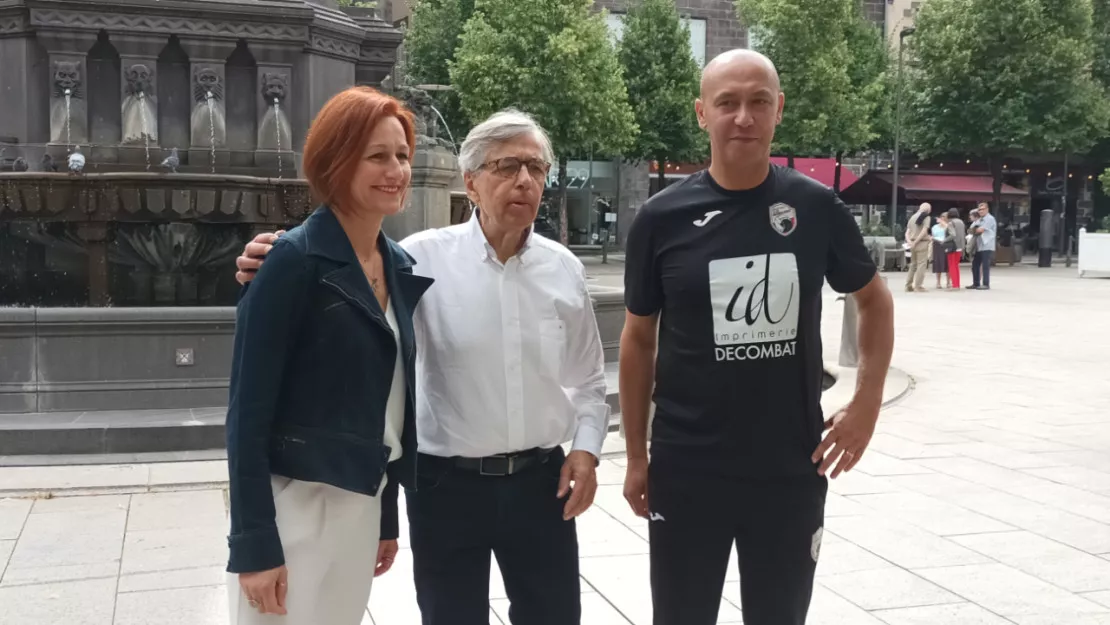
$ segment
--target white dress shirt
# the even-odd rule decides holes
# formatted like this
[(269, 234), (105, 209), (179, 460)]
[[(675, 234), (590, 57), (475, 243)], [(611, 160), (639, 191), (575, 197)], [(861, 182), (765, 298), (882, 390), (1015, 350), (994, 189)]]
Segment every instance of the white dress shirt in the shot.
[(418, 450), (436, 456), (480, 457), (559, 445), (573, 439), (572, 449), (599, 455), (608, 424), (603, 350), (581, 261), (563, 246), (531, 233), (520, 252), (502, 264), (481, 230), (476, 214), (465, 224), (420, 232), (400, 242), (415, 260), (414, 273), (436, 279), (415, 309)]

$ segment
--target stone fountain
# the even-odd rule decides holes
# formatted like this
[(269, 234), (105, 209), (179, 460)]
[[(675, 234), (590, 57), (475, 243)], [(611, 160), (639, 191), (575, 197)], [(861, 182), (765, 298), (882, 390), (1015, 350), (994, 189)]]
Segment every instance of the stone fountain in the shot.
[[(373, 9), (339, 9), (333, 0), (134, 0), (119, 4), (86, 0), (0, 0), (0, 249), (0, 412), (23, 412), (213, 406), (225, 401), (231, 337), (239, 288), (233, 277), (234, 257), (254, 233), (292, 227), (316, 206), (298, 169), (309, 123), (328, 98), (353, 84), (377, 86), (392, 72), (402, 33), (380, 20)], [(437, 139), (436, 121), (419, 110), (422, 134), (414, 160), (410, 209), (384, 226), (394, 238), (450, 222), (451, 185), (457, 170), (453, 152)], [(82, 171), (70, 172), (67, 160), (79, 147), (86, 160)], [(419, 109), (420, 94), (397, 92)]]
[[(0, 111), (0, 294), (0, 305), (111, 306), (233, 305), (237, 290), (226, 274), (235, 250), (208, 240), (248, 239), (253, 233), (297, 224), (314, 206), (298, 168), (310, 119), (333, 94), (355, 83), (377, 86), (391, 73), (402, 34), (379, 19), (373, 9), (338, 9), (333, 0), (239, 0), (143, 1), (117, 5), (67, 0), (9, 0), (0, 4)], [(438, 126), (421, 93), (398, 91), (416, 110), (421, 124), (421, 145), (414, 159), (413, 211), (390, 221), (386, 229), (395, 236), (450, 223), (450, 184), (457, 161), (437, 135)], [(67, 173), (67, 157), (79, 146), (88, 160), (81, 175)], [(151, 252), (131, 254), (127, 247), (139, 237)], [(12, 172), (16, 158), (33, 165), (29, 172)], [(195, 254), (191, 247), (223, 250), (223, 255)], [(169, 289), (167, 272), (188, 286)], [(161, 165), (173, 153), (172, 166)]]

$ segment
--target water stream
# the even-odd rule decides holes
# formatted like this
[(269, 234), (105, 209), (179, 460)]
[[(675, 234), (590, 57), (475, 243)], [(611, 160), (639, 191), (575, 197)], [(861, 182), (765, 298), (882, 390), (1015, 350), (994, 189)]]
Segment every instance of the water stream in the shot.
[(146, 162), (146, 168), (148, 172), (151, 167), (150, 144), (150, 135), (148, 121), (148, 117), (145, 102), (145, 92), (140, 92), (138, 96), (140, 103), (140, 113), (142, 121), (142, 132), (145, 144)]
[(211, 157), (210, 161), (211, 169), (211, 173), (216, 174), (216, 139), (213, 102), (213, 95), (211, 91), (206, 92), (206, 98), (209, 116), (210, 126), (210, 143)]
[(446, 121), (439, 110), (433, 105), (429, 104), (429, 106), (439, 119), (448, 135), (452, 145), (452, 148), (457, 159), (459, 155), (456, 142)]
[(66, 137), (67, 151), (72, 144), (71, 137), (71, 102), (72, 90), (68, 88), (64, 91), (66, 110)]
[(278, 169), (278, 179), (282, 178), (283, 168), (281, 150), (282, 149), (281, 142), (281, 125), (282, 119), (280, 107), (280, 102), (278, 98), (274, 98), (273, 102), (274, 104), (276, 139), (276, 145)]

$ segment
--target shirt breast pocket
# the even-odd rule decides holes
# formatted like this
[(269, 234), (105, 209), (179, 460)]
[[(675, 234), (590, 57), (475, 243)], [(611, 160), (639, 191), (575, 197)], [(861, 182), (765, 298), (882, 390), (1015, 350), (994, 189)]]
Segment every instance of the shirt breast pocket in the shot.
[(541, 319), (539, 330), (541, 364), (544, 373), (556, 379), (560, 379), (566, 344), (566, 330), (564, 322), (559, 319)]

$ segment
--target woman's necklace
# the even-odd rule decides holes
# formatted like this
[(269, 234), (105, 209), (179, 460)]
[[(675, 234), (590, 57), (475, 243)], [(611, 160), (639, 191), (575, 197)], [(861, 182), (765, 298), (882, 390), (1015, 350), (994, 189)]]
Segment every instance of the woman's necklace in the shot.
[(378, 294), (380, 285), (380, 279), (378, 276), (370, 275), (367, 265), (371, 265), (372, 268), (373, 255), (369, 258), (365, 259), (359, 259), (364, 269), (364, 273), (367, 273), (367, 278), (373, 291)]

